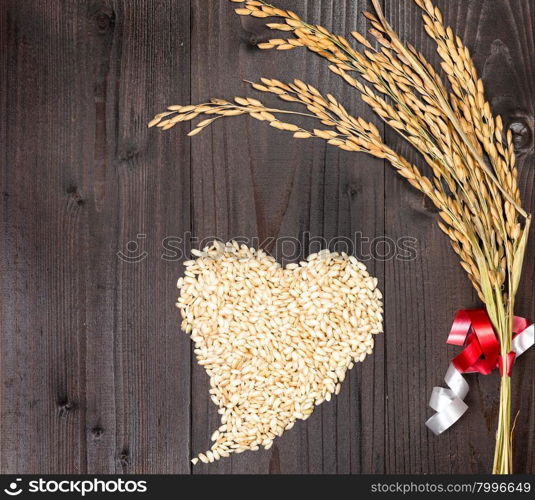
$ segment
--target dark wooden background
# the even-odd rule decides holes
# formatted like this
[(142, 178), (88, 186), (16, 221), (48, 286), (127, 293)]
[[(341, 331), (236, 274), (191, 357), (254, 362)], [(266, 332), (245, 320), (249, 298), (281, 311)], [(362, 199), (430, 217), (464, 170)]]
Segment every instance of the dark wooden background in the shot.
[[(0, 7), (1, 105), (1, 284), (1, 473), (470, 473), (490, 471), (498, 403), (498, 376), (470, 376), (469, 412), (454, 428), (437, 439), (423, 425), (430, 413), (427, 403), (432, 386), (439, 384), (456, 349), (444, 344), (455, 310), (479, 304), (438, 226), (433, 208), (382, 162), (325, 146), (322, 142), (294, 141), (287, 134), (244, 118), (223, 121), (192, 140), (185, 137), (189, 123), (163, 134), (146, 128), (147, 121), (168, 104), (198, 102), (213, 96), (255, 95), (240, 80), (265, 76), (286, 79), (298, 77), (338, 96), (353, 112), (375, 120), (364, 104), (315, 56), (302, 50), (283, 53), (259, 51), (254, 44), (271, 36), (257, 23), (239, 20), (226, 0), (1, 0)], [(206, 450), (218, 417), (207, 395), (207, 376), (193, 363), (189, 338), (180, 331), (175, 284), (183, 269), (180, 262), (162, 259), (164, 237), (217, 237), (348, 236), (360, 231), (364, 237), (417, 238), (417, 258), (411, 261), (374, 259), (367, 263), (385, 291), (385, 335), (378, 339), (374, 354), (351, 372), (339, 397), (317, 409), (314, 415), (277, 440), (271, 450), (238, 455), (215, 464), (190, 468), (190, 455)], [(534, 4), (529, 0), (439, 0), (447, 21), (471, 48), (495, 110), (515, 132), (525, 207), (535, 212), (533, 119), (534, 97)], [(533, 349), (515, 364), (513, 412), (519, 412), (515, 435), (515, 467), (518, 472), (535, 472), (535, 353)], [(365, 0), (279, 0), (280, 6), (293, 7), (307, 18), (342, 33), (366, 28), (360, 12), (369, 6)], [(384, 0), (385, 11), (398, 31), (436, 61), (433, 44), (423, 35), (418, 10), (411, 1)], [(531, 238), (517, 313), (534, 318), (534, 242)], [(124, 262), (116, 254), (121, 251), (130, 257), (146, 251), (146, 258), (136, 264)], [(386, 131), (387, 140), (412, 156), (393, 134)]]

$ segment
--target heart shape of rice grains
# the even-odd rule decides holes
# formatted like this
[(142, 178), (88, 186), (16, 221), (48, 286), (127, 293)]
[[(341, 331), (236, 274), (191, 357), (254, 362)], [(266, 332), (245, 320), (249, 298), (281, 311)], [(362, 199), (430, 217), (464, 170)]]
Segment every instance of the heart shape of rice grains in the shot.
[(275, 438), (293, 427), (296, 420), (306, 420), (316, 407), (338, 393), (347, 371), (373, 351), (374, 335), (382, 332), (382, 296), (377, 286), (377, 279), (369, 275), (364, 265), (352, 256), (323, 250), (308, 257), (305, 261), (282, 268), (276, 260), (262, 251), (232, 242), (225, 244), (216, 241), (202, 251), (192, 250), (197, 259), (185, 262), (185, 276), (177, 281), (181, 293), (177, 303), (183, 318), (182, 326), (195, 344), (195, 355), (210, 377), (210, 395), (221, 416), (221, 425), (211, 436), (213, 443), (211, 449), (191, 460), (195, 465), (199, 460), (206, 463), (248, 450), (269, 449)]

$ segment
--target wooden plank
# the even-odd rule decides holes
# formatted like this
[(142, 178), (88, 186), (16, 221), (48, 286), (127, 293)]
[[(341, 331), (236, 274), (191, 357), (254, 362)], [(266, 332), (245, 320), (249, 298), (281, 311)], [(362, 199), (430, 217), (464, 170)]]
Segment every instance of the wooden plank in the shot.
[[(189, 230), (189, 145), (146, 130), (146, 121), (172, 97), (189, 100), (189, 2), (162, 1), (156, 10), (151, 2), (38, 2), (26, 1), (2, 2), (7, 91), (3, 102), (7, 124), (2, 169), (4, 239), (2, 249), (3, 295), (12, 299), (2, 301), (2, 353), (8, 353), (2, 363), (2, 435), (1, 470), (9, 473), (188, 472), (189, 447), (189, 344), (178, 332), (175, 308), (177, 263), (161, 259), (161, 240), (167, 235), (181, 235)], [(138, 264), (123, 263), (116, 255), (126, 244), (144, 232), (148, 257)]]
[[(420, 195), (399, 181), (392, 172), (387, 175), (386, 187), (387, 213), (386, 217), (387, 233), (395, 238), (403, 234), (417, 235), (419, 243), (418, 259), (405, 265), (397, 263), (387, 266), (387, 308), (386, 312), (388, 384), (388, 420), (387, 447), (390, 451), (386, 468), (388, 472), (409, 473), (447, 473), (488, 472), (491, 467), (498, 405), (498, 376), (469, 377), (471, 389), (467, 399), (470, 409), (461, 423), (439, 438), (434, 437), (423, 426), (424, 419), (432, 413), (427, 406), (427, 400), (433, 386), (441, 382), (449, 361), (457, 350), (446, 346), (445, 341), (454, 313), (458, 308), (478, 306), (478, 301), (457, 263), (457, 259), (434, 223), (436, 211)], [(436, 3), (442, 10), (446, 21), (471, 49), (486, 84), (487, 93), (495, 111), (501, 113), (506, 123), (511, 123), (513, 115), (526, 114), (533, 134), (533, 88), (526, 83), (533, 80), (532, 6), (529, 2), (440, 0)], [(533, 466), (533, 446), (520, 445), (533, 439), (533, 390), (520, 380), (533, 380), (532, 353), (520, 362), (514, 380), (523, 390), (522, 396), (515, 390), (515, 410), (521, 398), (523, 417), (518, 418), (516, 434), (516, 463), (518, 471), (529, 472)], [(417, 7), (411, 3), (385, 0), (387, 15), (400, 34), (424, 52), (433, 63), (437, 61), (433, 44), (423, 32)], [(533, 136), (522, 156), (522, 180), (527, 208), (533, 208)], [(520, 295), (519, 313), (533, 316), (533, 287), (528, 284), (533, 274), (533, 259), (526, 266), (526, 281)], [(386, 139), (414, 159), (393, 133), (389, 132)]]
[[(183, 473), (189, 471), (189, 435), (190, 399), (189, 367), (190, 345), (180, 333), (179, 320), (175, 306), (177, 294), (176, 281), (180, 273), (178, 262), (168, 250), (164, 250), (164, 239), (171, 237), (182, 238), (190, 231), (190, 185), (189, 144), (146, 127), (146, 123), (171, 100), (189, 100), (189, 46), (190, 7), (188, 1), (164, 0), (156, 8), (153, 1), (120, 2), (115, 5), (118, 20), (111, 83), (116, 89), (110, 109), (117, 141), (112, 144), (113, 163), (117, 172), (116, 194), (119, 225), (117, 237), (123, 248), (126, 242), (136, 240), (148, 255), (140, 264), (118, 263), (117, 290), (115, 369), (118, 384), (116, 447), (118, 455), (117, 472), (140, 473)], [(142, 241), (137, 238), (139, 234), (147, 236)]]
[[(4, 230), (2, 261), (3, 288), (2, 369), (2, 471), (11, 473), (78, 472), (85, 470), (85, 440), (81, 439), (85, 425), (84, 410), (85, 377), (81, 377), (86, 350), (85, 299), (86, 266), (80, 266), (84, 251), (80, 228), (86, 221), (85, 199), (90, 194), (80, 190), (78, 182), (91, 155), (91, 147), (85, 140), (94, 120), (88, 116), (86, 105), (91, 86), (86, 74), (88, 62), (76, 40), (77, 5), (67, 9), (58, 2), (23, 2), (2, 2), (7, 53), (6, 68), (7, 82), (4, 114), (7, 120), (5, 151), (2, 157), (3, 214)], [(82, 126), (72, 127), (72, 118), (77, 116)]]
[[(328, 148), (321, 142), (298, 141), (263, 124), (240, 118), (220, 122), (194, 139), (192, 146), (192, 175), (194, 235), (200, 239), (244, 237), (265, 247), (282, 260), (283, 240), (293, 238), (308, 240), (318, 237), (351, 236), (353, 232), (362, 231), (367, 238), (383, 233), (383, 171), (382, 162)], [(384, 447), (382, 423), (384, 403), (380, 395), (383, 382), (382, 339), (375, 355), (360, 368), (353, 371), (336, 401), (322, 405), (306, 423), (301, 422), (274, 444), (270, 451), (239, 455), (209, 466), (197, 465), (193, 472), (228, 473), (327, 473), (361, 471), (380, 471)], [(226, 1), (214, 2), (212, 8), (206, 10), (204, 1), (193, 1), (192, 50), (192, 101), (199, 102), (211, 97), (231, 97), (235, 95), (254, 95), (268, 101), (265, 95), (259, 96), (240, 83), (241, 79), (258, 79), (263, 76), (288, 80), (300, 78), (340, 97), (352, 111), (371, 116), (363, 105), (336, 76), (328, 71), (326, 62), (302, 50), (282, 54), (260, 51), (253, 45), (274, 36), (260, 22), (236, 17)], [(192, 372), (193, 404), (192, 450), (197, 454), (209, 446), (209, 437), (218, 424), (217, 414), (207, 395), (208, 380), (202, 369), (195, 365)], [(335, 5), (327, 1), (305, 1), (297, 10), (307, 18), (343, 33), (364, 25), (359, 13), (366, 4), (352, 0)], [(300, 258), (309, 253), (308, 247), (302, 247), (284, 261)], [(382, 265), (371, 262), (371, 271), (382, 278)], [(280, 6), (290, 8), (291, 2), (281, 1)], [(375, 375), (379, 395), (373, 388)], [(266, 240), (278, 237), (276, 242)]]

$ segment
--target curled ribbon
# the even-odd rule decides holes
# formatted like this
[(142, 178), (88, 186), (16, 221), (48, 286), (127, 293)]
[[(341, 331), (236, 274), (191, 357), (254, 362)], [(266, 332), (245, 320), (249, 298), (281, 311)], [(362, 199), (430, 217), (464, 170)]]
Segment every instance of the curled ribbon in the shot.
[(499, 342), (487, 312), (483, 309), (475, 310), (462, 310), (457, 313), (446, 343), (465, 347), (462, 352), (453, 359), (449, 366), (444, 379), (448, 388), (434, 387), (430, 398), (429, 405), (436, 413), (426, 421), (426, 425), (435, 435), (439, 435), (459, 420), (468, 408), (464, 400), (469, 390), (469, 386), (462, 374), (467, 373), (480, 373), (484, 375), (490, 374), (495, 368), (499, 369), (501, 376), (505, 373), (510, 376), (515, 359), (535, 344), (535, 324), (530, 325), (527, 319), (519, 317), (514, 317), (513, 324), (513, 332), (512, 349), (504, 359), (501, 355)]

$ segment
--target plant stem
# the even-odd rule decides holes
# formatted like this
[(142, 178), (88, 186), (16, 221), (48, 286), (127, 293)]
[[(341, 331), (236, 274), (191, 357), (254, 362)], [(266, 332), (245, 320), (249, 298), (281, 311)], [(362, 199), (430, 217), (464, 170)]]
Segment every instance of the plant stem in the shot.
[(511, 414), (511, 379), (506, 373), (501, 377), (499, 417), (493, 468), (493, 474), (510, 474), (513, 472), (512, 467), (512, 445), (511, 422), (510, 416)]
[(514, 300), (508, 300), (506, 305), (502, 299), (498, 304), (498, 299), (495, 305), (500, 320), (498, 325), (495, 325), (500, 342), (500, 351), (504, 367), (501, 377), (500, 391), (499, 414), (498, 425), (496, 435), (496, 442), (492, 474), (512, 474), (512, 444), (511, 421), (511, 379), (507, 373), (507, 369), (505, 365), (507, 359), (507, 355), (511, 348)]

